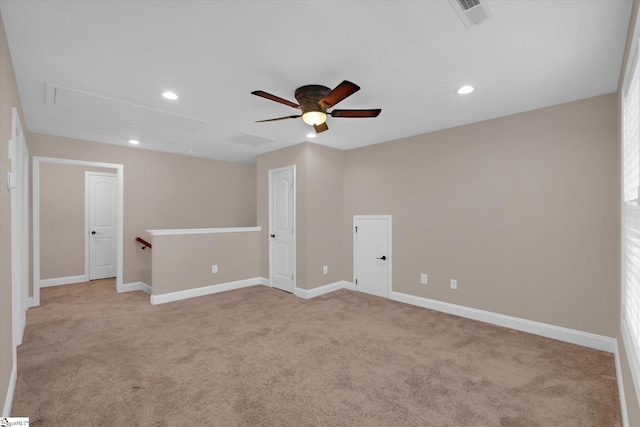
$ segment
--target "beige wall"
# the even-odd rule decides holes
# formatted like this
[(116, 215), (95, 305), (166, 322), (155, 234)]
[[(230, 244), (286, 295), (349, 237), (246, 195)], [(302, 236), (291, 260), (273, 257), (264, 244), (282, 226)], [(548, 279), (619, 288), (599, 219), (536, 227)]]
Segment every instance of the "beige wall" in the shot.
[[(266, 170), (295, 163), (298, 168), (298, 264), (299, 286), (309, 288), (338, 278), (351, 280), (351, 230), (353, 214), (393, 214), (394, 235), (394, 290), (619, 338), (619, 292), (618, 153), (617, 98), (608, 95), (355, 150), (339, 155), (305, 144), (259, 156), (257, 167), (206, 160), (35, 134), (27, 135), (31, 155), (35, 155), (125, 164), (125, 283), (150, 279), (150, 263), (132, 239), (150, 228), (253, 226), (263, 226), (259, 244), (263, 253), (267, 252), (268, 198)], [(21, 107), (4, 32), (0, 19), (0, 402), (4, 404), (13, 362), (11, 352), (11, 311), (10, 198), (6, 183), (8, 141), (11, 130), (11, 106)], [(640, 425), (640, 411), (622, 344), (621, 356), (630, 425)], [(344, 213), (339, 230), (332, 215), (322, 222), (325, 203), (335, 203), (335, 177), (343, 173), (343, 203), (334, 205)], [(317, 189), (324, 169), (313, 165), (329, 165), (328, 184)], [(342, 266), (326, 252), (341, 244)], [(317, 277), (318, 266), (329, 264), (331, 278)], [(259, 275), (268, 276), (268, 257), (261, 257)], [(419, 273), (429, 273), (430, 285), (419, 286)], [(458, 278), (459, 290), (448, 290), (448, 278)], [(632, 27), (638, 12), (638, 0), (634, 0)]]
[[(616, 336), (617, 326), (618, 214), (617, 207), (616, 96), (612, 94), (348, 151), (345, 160), (345, 255), (352, 252), (351, 221), (354, 214), (393, 214), (393, 290), (413, 295), (612, 337)], [(429, 285), (420, 285), (420, 273), (428, 273)], [(450, 278), (458, 279), (458, 291), (449, 289)], [(347, 278), (353, 273), (350, 262), (347, 266)]]
[(9, 386), (12, 368), (14, 364), (12, 346), (12, 334), (11, 249), (11, 221), (10, 217), (11, 209), (10, 193), (7, 186), (7, 173), (10, 169), (8, 155), (8, 142), (11, 137), (12, 125), (12, 107), (17, 108), (23, 128), (27, 127), (23, 113), (1, 14), (0, 15), (0, 402), (3, 412)]
[[(343, 221), (343, 198), (344, 164), (345, 152), (316, 144), (306, 144), (307, 164), (307, 268), (306, 289), (310, 289), (339, 281), (344, 279), (344, 264), (349, 261), (351, 255), (344, 257), (343, 235), (339, 232)], [(321, 270), (324, 265), (328, 266), (328, 274), (324, 275)]]
[(40, 168), (39, 192), (40, 196), (40, 275), (41, 279), (57, 278), (89, 274), (84, 270), (85, 230), (85, 171), (115, 173), (115, 169), (91, 168), (79, 165), (71, 165), (48, 163), (41, 163)]
[[(268, 171), (275, 168), (296, 165), (296, 286), (306, 289), (307, 253), (307, 186), (306, 173), (307, 167), (306, 148), (307, 144), (299, 144), (297, 145), (257, 156), (257, 225), (262, 227), (260, 248), (263, 254), (268, 254), (269, 215), (268, 210)], [(268, 255), (264, 255), (261, 260), (260, 269), (261, 277), (269, 278), (269, 262)]]
[(237, 227), (256, 225), (256, 166), (151, 151), (140, 149), (31, 133), (28, 138), (31, 155), (58, 158), (111, 163), (124, 165), (124, 283), (143, 281), (147, 283), (151, 282), (151, 261), (148, 251), (141, 251), (135, 240), (136, 235), (148, 240), (147, 229)]
[[(343, 237), (340, 232), (343, 219), (343, 195), (344, 151), (309, 143), (304, 143), (257, 156), (258, 216), (258, 225), (263, 227), (261, 246), (263, 254), (260, 273), (264, 277), (269, 277), (268, 252), (268, 218), (268, 170), (296, 164), (296, 287), (303, 289), (310, 289), (343, 280), (344, 274)], [(325, 264), (328, 268), (328, 274), (322, 274)]]
[[(625, 399), (630, 426), (640, 425), (640, 410), (639, 397), (636, 392), (629, 364), (627, 352), (621, 334), (620, 329), (617, 336), (618, 342), (618, 346), (620, 354), (621, 370), (624, 388)], [(640, 0), (634, 0), (631, 15), (629, 29), (626, 42), (625, 51), (619, 82), (617, 104), (621, 105), (623, 93), (624, 76), (629, 65), (629, 55), (633, 38), (638, 35), (634, 35), (634, 31), (640, 10)], [(621, 177), (621, 165), (620, 165), (622, 141), (622, 132), (621, 109), (619, 108), (618, 121), (619, 119), (617, 152), (618, 162), (618, 169), (617, 174)], [(619, 196), (617, 204), (621, 207), (621, 199)], [(622, 283), (619, 274), (617, 278), (618, 283)], [(620, 301), (620, 295), (618, 291), (617, 297)], [(618, 311), (618, 318), (620, 318), (620, 308)], [(620, 257), (620, 251), (618, 251), (618, 257)], [(620, 248), (620, 241), (617, 247)]]
[[(186, 235), (153, 236), (152, 244), (153, 272), (153, 294), (158, 295), (246, 279), (260, 277), (260, 260), (261, 256), (260, 245), (261, 232), (255, 231), (249, 232)], [(212, 265), (218, 265), (218, 273), (212, 274)]]

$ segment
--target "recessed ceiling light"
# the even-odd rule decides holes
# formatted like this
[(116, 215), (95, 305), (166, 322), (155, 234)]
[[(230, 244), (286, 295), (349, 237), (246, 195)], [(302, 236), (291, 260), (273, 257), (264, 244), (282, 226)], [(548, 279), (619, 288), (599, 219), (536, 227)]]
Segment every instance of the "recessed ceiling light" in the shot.
[(162, 95), (163, 97), (170, 100), (176, 100), (178, 99), (178, 95), (173, 92), (169, 91), (166, 91), (162, 93)]
[(133, 145), (137, 145), (141, 142), (139, 141), (134, 139), (130, 139), (128, 142)]
[(466, 86), (463, 86), (459, 89), (458, 89), (457, 93), (462, 95), (467, 94), (468, 94), (474, 91), (475, 89), (474, 87), (469, 85), (464, 85)]
[(306, 135), (309, 138), (315, 138), (316, 136), (316, 134), (315, 133), (311, 133), (311, 132)]

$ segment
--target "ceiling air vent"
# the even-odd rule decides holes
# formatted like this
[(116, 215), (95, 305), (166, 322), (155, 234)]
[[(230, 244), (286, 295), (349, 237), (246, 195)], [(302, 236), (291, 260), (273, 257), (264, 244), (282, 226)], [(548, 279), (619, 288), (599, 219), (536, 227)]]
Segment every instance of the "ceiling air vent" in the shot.
[(466, 28), (470, 28), (481, 23), (487, 19), (493, 17), (493, 14), (488, 4), (487, 0), (449, 0), (454, 9), (462, 21)]

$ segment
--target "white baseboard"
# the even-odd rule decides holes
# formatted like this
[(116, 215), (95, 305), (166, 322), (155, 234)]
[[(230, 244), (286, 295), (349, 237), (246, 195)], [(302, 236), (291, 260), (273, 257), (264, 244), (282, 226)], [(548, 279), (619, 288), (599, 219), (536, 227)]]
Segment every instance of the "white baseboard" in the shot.
[(152, 295), (153, 291), (152, 290), (152, 286), (149, 285), (144, 282), (140, 282), (140, 286), (142, 291), (145, 292), (148, 296)]
[(306, 289), (296, 288), (294, 290), (294, 295), (304, 299), (308, 299), (339, 290), (345, 288), (345, 285), (349, 285), (349, 282), (344, 281), (336, 282), (322, 286), (307, 290)]
[(264, 285), (262, 286), (272, 287), (270, 279), (262, 277), (259, 277), (259, 284)]
[(27, 302), (27, 307), (29, 308), (33, 308), (39, 306), (39, 304), (37, 304), (35, 298), (33, 297), (28, 297)]
[(128, 283), (123, 285), (123, 291), (121, 292), (142, 291), (146, 293), (146, 294), (151, 295), (152, 293), (152, 287), (149, 285), (145, 283), (140, 281), (141, 282), (134, 282)]
[(345, 281), (341, 282), (344, 284), (344, 289), (353, 290), (353, 291), (357, 290), (357, 289), (354, 283)]
[(580, 331), (510, 316), (467, 307), (392, 291), (390, 294), (389, 299), (434, 310), (513, 329), (583, 346), (612, 353), (616, 351), (616, 339)]
[(264, 279), (260, 277), (254, 277), (256, 278), (245, 279), (236, 281), (213, 285), (192, 289), (180, 291), (157, 295), (152, 294), (150, 298), (151, 304), (155, 305), (160, 304), (196, 297), (228, 291), (256, 285), (262, 285)]
[(617, 382), (621, 413), (623, 427), (628, 427), (629, 425), (624, 387), (623, 381), (621, 361), (620, 362), (619, 348), (617, 340), (616, 341), (614, 356)]
[[(392, 291), (388, 299), (451, 314), (529, 333), (612, 353), (616, 353), (617, 341), (613, 338), (529, 320), (472, 308)], [(261, 277), (242, 280), (160, 295), (151, 295), (151, 303), (155, 305), (190, 298), (256, 285), (270, 286), (270, 280)], [(312, 298), (342, 289), (356, 290), (352, 283), (345, 281), (340, 281), (308, 290), (296, 288), (293, 293), (299, 297), (306, 299)]]
[(75, 276), (64, 277), (45, 279), (40, 279), (39, 284), (39, 288), (49, 287), (56, 286), (71, 284), (80, 283), (89, 281), (89, 277), (86, 275), (81, 275)]
[(9, 381), (6, 397), (3, 408), (2, 413), (2, 417), (8, 417), (11, 415), (11, 411), (17, 378), (17, 362), (18, 361), (14, 360)]
[[(616, 354), (617, 348), (617, 340), (613, 338), (529, 320), (453, 304), (393, 291), (389, 294), (389, 299), (421, 307), (504, 327), (579, 345)], [(294, 295), (307, 299), (311, 298), (341, 289), (357, 290), (354, 284), (346, 281), (341, 281), (309, 290), (295, 288)]]

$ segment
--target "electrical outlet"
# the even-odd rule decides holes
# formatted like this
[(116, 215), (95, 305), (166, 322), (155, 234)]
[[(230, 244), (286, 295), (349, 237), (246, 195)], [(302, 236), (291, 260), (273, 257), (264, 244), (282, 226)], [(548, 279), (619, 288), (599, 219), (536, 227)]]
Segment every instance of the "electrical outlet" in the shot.
[(457, 289), (457, 280), (455, 279), (451, 279), (450, 284), (451, 282), (451, 289)]
[(218, 272), (218, 266), (216, 265), (212, 265), (212, 274), (214, 274)]
[(328, 274), (328, 266), (324, 265), (326, 266), (323, 266), (323, 273), (324, 275)]
[(420, 283), (423, 284), (427, 284), (428, 282), (428, 278), (427, 274), (421, 274)]

